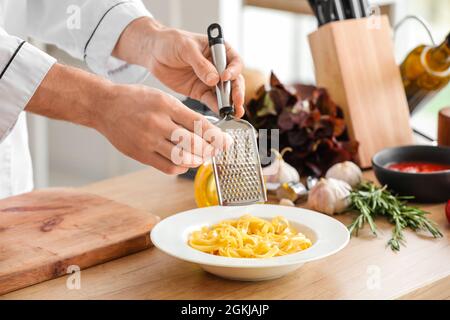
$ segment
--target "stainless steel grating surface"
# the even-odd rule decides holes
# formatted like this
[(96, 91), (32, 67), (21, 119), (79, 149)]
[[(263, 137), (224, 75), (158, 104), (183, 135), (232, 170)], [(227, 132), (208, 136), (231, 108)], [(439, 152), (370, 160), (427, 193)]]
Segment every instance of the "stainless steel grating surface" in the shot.
[(226, 130), (232, 136), (234, 143), (228, 151), (220, 153), (213, 159), (216, 182), (220, 203), (223, 205), (240, 205), (258, 202), (265, 201), (265, 188), (264, 188), (258, 151), (256, 143), (256, 137), (253, 128)]

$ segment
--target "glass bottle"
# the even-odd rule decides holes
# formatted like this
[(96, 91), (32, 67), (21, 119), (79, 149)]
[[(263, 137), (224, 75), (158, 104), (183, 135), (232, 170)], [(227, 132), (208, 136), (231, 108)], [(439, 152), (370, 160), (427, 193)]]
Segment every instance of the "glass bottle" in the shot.
[(447, 85), (450, 79), (450, 32), (444, 41), (438, 46), (434, 47), (423, 45), (418, 46), (409, 53), (400, 66), (401, 75), (407, 98), (409, 107), (411, 113), (420, 106), (424, 105), (441, 89)]

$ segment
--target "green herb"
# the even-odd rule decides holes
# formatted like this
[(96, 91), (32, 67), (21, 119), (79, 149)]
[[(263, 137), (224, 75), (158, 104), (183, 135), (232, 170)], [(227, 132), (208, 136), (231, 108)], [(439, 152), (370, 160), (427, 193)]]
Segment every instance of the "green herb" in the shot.
[(413, 197), (397, 196), (392, 194), (386, 187), (378, 187), (372, 182), (363, 182), (351, 191), (350, 196), (351, 203), (350, 210), (359, 213), (348, 227), (351, 234), (358, 235), (358, 231), (363, 228), (364, 224), (368, 223), (373, 234), (377, 236), (377, 231), (374, 219), (377, 216), (385, 216), (390, 223), (394, 225), (391, 238), (387, 245), (394, 251), (399, 251), (401, 245), (405, 245), (403, 230), (408, 227), (415, 231), (428, 231), (434, 238), (443, 237), (442, 233), (438, 229), (435, 223), (426, 217), (427, 212), (418, 208), (407, 205), (407, 200), (413, 199)]

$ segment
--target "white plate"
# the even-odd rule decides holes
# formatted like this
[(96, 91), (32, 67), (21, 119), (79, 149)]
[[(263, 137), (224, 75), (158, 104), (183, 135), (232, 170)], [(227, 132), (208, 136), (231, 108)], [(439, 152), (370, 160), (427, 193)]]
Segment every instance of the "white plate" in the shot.
[[(170, 255), (183, 260), (198, 264), (205, 270), (216, 275), (229, 279), (254, 281), (271, 279), (280, 277), (298, 268), (307, 262), (323, 258), (335, 253), (344, 248), (348, 243), (350, 236), (347, 228), (340, 222), (333, 218), (317, 212), (300, 208), (276, 205), (260, 204), (232, 207), (215, 206), (190, 210), (169, 217), (156, 224), (151, 233), (151, 240), (156, 247)], [(283, 256), (263, 259), (251, 258), (233, 258), (211, 255), (192, 248), (188, 244), (188, 238), (190, 234), (204, 226), (210, 226), (224, 219), (236, 219), (246, 214), (270, 220), (276, 216), (284, 216), (297, 231), (301, 232), (311, 240), (313, 244), (310, 248), (300, 252)]]

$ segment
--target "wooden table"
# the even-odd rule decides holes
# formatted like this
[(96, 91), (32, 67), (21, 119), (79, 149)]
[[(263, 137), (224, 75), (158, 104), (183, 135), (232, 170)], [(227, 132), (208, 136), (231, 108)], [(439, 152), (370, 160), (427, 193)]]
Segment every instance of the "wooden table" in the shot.
[[(42, 283), (4, 295), (2, 299), (367, 299), (420, 298), (450, 299), (450, 227), (445, 217), (443, 204), (422, 206), (431, 213), (431, 218), (435, 220), (444, 234), (443, 239), (434, 239), (407, 231), (407, 247), (396, 254), (384, 246), (390, 234), (390, 227), (382, 221), (377, 221), (381, 234), (376, 238), (370, 235), (367, 229), (357, 238), (352, 238), (348, 246), (340, 252), (328, 258), (307, 264), (293, 273), (280, 279), (261, 282), (240, 282), (225, 280), (204, 272), (198, 266), (175, 259), (154, 248), (81, 271), (81, 288), (70, 290), (66, 288), (67, 276)], [(163, 218), (175, 213), (195, 207), (192, 181), (171, 176), (166, 176), (150, 169), (86, 186), (83, 190), (98, 194), (132, 206), (150, 211)], [(337, 218), (347, 224), (351, 220), (351, 216), (341, 216)], [(373, 173), (369, 172), (365, 175), (371, 179)]]

